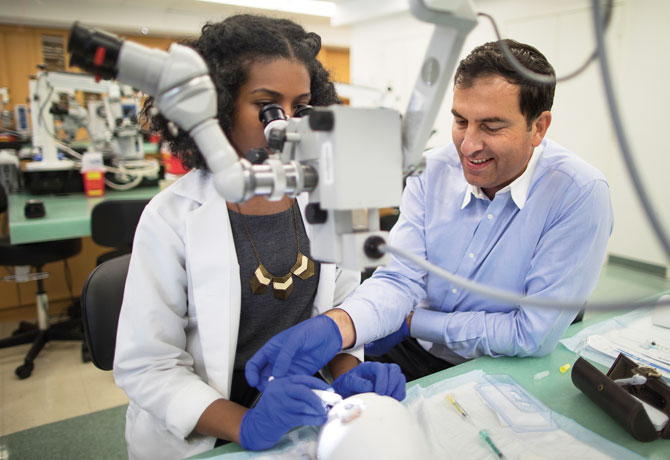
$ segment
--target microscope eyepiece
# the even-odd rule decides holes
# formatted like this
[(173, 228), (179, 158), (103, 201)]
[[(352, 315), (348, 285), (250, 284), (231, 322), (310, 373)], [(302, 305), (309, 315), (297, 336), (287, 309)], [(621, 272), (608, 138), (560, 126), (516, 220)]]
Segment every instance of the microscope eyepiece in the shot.
[(293, 116), (294, 118), (298, 118), (309, 115), (313, 110), (313, 107), (310, 105), (305, 105), (300, 107), (294, 112)]
[(263, 106), (259, 112), (259, 120), (266, 126), (273, 121), (278, 120), (285, 120), (286, 116), (284, 111), (282, 107), (278, 104), (272, 103)]
[(117, 64), (120, 49), (123, 43), (119, 37), (96, 29), (90, 29), (80, 25), (79, 22), (75, 22), (72, 27), (68, 44), (68, 51), (71, 55), (70, 61), (70, 65), (78, 67), (104, 79), (112, 79), (116, 77), (118, 71)]

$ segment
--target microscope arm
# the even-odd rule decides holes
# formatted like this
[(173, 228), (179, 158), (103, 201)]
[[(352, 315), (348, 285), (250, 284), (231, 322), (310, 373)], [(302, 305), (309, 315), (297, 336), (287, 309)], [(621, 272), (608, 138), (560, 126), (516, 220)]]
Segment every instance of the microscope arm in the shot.
[(423, 21), (435, 24), (435, 28), (427, 49), (419, 74), (412, 92), (402, 124), (403, 170), (407, 172), (417, 172), (424, 168), (422, 154), (430, 136), (448, 85), (456, 66), (460, 51), (467, 35), (476, 26), (476, 15), (469, 0), (410, 0), (410, 7), (414, 16)]
[(216, 116), (216, 90), (210, 78), (207, 66), (194, 49), (174, 43), (167, 52), (142, 46), (132, 42), (123, 41), (113, 35), (95, 30), (88, 30), (74, 23), (68, 48), (71, 55), (71, 63), (102, 78), (115, 78), (154, 97), (156, 106), (164, 116), (187, 132), (194, 140), (212, 172), (216, 190), (227, 200), (237, 202), (246, 200), (252, 195), (254, 182), (250, 164), (246, 160), (240, 159), (219, 125)]

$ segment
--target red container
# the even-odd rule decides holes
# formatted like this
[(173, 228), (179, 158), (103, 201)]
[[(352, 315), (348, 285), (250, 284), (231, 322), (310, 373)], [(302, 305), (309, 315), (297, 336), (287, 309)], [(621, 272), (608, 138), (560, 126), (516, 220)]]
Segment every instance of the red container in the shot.
[(100, 171), (87, 171), (82, 174), (86, 196), (91, 197), (99, 197), (104, 196), (105, 191), (104, 176), (104, 172)]
[(165, 172), (170, 174), (177, 175), (183, 175), (187, 173), (188, 169), (184, 168), (181, 162), (178, 158), (174, 156), (170, 153), (163, 150), (161, 153), (162, 159), (165, 166)]

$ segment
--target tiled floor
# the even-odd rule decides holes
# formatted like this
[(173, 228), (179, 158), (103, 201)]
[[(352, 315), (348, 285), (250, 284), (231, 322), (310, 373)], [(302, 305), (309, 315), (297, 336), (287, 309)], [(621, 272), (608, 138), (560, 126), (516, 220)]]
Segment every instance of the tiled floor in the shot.
[[(90, 363), (83, 363), (81, 357), (81, 342), (49, 342), (35, 360), (35, 367), (31, 376), (24, 380), (19, 380), (14, 373), (15, 368), (23, 363), (24, 356), (29, 348), (29, 344), (0, 349), (0, 437), (33, 427), (121, 405), (128, 402), (127, 396), (114, 384), (112, 373), (99, 370)], [(0, 337), (8, 337), (16, 327), (16, 323), (0, 323)]]
[[(38, 356), (32, 376), (25, 380), (19, 380), (14, 374), (14, 369), (23, 362), (23, 357), (29, 345), (0, 349), (0, 437), (30, 428), (125, 404), (129, 401), (123, 392), (115, 386), (111, 372), (100, 371), (90, 363), (81, 363), (81, 344), (76, 342), (51, 342)], [(618, 265), (608, 265), (604, 269), (591, 299), (632, 299), (645, 297), (670, 287), (670, 282), (662, 278), (652, 276)], [(15, 323), (0, 324), (0, 337), (7, 337), (16, 327)]]

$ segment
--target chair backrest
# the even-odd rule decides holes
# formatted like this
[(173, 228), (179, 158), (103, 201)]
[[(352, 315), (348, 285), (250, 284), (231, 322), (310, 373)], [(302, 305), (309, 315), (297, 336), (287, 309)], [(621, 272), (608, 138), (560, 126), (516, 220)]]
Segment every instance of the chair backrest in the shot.
[(149, 201), (148, 199), (131, 199), (129, 200), (109, 200), (101, 202), (94, 207), (91, 214), (91, 237), (95, 243), (104, 246), (115, 248), (114, 250), (101, 254), (96, 261), (98, 265), (105, 261), (131, 252), (135, 231), (144, 208)]
[(8, 206), (8, 201), (7, 194), (3, 185), (1, 183), (0, 186), (0, 214), (4, 213), (7, 210)]
[(116, 334), (130, 258), (130, 254), (108, 260), (95, 268), (90, 274), (84, 284), (81, 295), (82, 317), (86, 341), (90, 354), (91, 360), (96, 367), (103, 370), (112, 370), (116, 340)]
[(98, 203), (93, 209), (91, 215), (91, 236), (94, 242), (99, 245), (117, 248), (131, 247), (138, 222), (144, 208), (149, 201), (148, 199), (133, 199), (129, 200), (108, 200)]
[(5, 214), (8, 208), (8, 199), (6, 191), (3, 185), (0, 183), (0, 245), (9, 245), (9, 237), (8, 218), (6, 214)]

